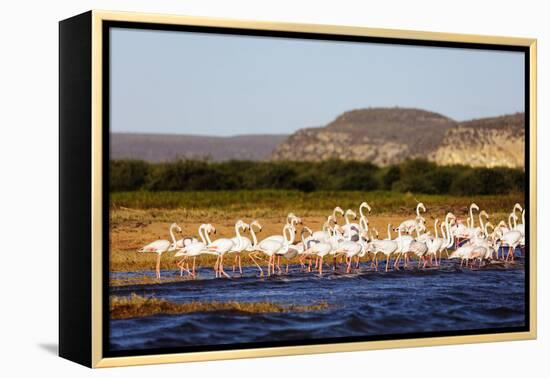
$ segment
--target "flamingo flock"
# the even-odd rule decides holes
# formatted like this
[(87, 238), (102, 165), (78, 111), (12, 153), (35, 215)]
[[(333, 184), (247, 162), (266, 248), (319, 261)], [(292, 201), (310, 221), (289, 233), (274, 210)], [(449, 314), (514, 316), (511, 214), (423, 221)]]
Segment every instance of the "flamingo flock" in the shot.
[[(232, 277), (224, 268), (224, 259), (233, 258), (233, 274), (243, 275), (242, 258), (247, 258), (259, 269), (259, 276), (288, 273), (290, 260), (297, 258), (302, 272), (315, 272), (321, 277), (325, 269), (350, 273), (360, 268), (361, 260), (366, 260), (374, 271), (378, 271), (380, 262), (384, 263), (384, 271), (393, 270), (397, 271), (413, 265), (416, 258), (416, 268), (440, 267), (443, 254), (450, 260), (460, 260), (460, 266), (475, 268), (497, 260), (513, 262), (516, 248), (525, 248), (525, 209), (516, 203), (506, 220), (501, 220), (495, 227), (489, 220), (489, 214), (474, 203), (470, 204), (466, 224), (449, 211), (442, 221), (435, 218), (432, 232), (424, 215), (427, 210), (423, 203), (417, 203), (415, 218), (406, 220), (395, 226), (387, 224), (387, 238), (381, 239), (377, 230), (369, 228), (369, 217), (373, 208), (366, 202), (362, 202), (358, 207), (359, 219), (355, 210), (337, 207), (328, 215), (321, 229), (314, 231), (302, 223), (302, 219), (293, 213), (289, 213), (280, 233), (259, 240), (257, 234), (262, 231), (262, 225), (256, 219), (249, 223), (239, 220), (234, 225), (235, 237), (211, 239), (216, 233), (216, 228), (211, 224), (201, 224), (198, 228), (198, 239), (192, 236), (176, 239), (175, 232), (181, 233), (182, 229), (174, 222), (169, 228), (170, 240), (157, 240), (141, 248), (138, 253), (157, 253), (156, 276), (160, 280), (160, 261), (163, 253), (175, 251), (176, 265), (180, 270), (180, 275), (187, 275), (194, 279), (197, 277), (196, 258), (203, 255), (211, 255), (216, 258), (213, 268), (216, 277)], [(287, 262), (284, 270), (281, 266), (281, 258)], [(243, 234), (250, 233), (250, 238)]]

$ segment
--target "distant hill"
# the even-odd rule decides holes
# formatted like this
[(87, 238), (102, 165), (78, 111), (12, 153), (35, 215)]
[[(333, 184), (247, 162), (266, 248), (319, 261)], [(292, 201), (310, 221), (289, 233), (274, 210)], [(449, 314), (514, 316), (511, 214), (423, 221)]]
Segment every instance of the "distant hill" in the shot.
[(154, 162), (168, 161), (180, 158), (210, 158), (216, 161), (236, 159), (241, 160), (265, 160), (269, 158), (277, 145), (286, 139), (287, 135), (244, 135), (228, 137), (217, 137), (189, 135), (148, 134), (114, 133), (111, 136), (111, 159), (136, 159)]
[(333, 158), (347, 160), (369, 161), (380, 166), (399, 163), (408, 158), (426, 158), (441, 165), (460, 164), (492, 167), (496, 166), (519, 167), (523, 168), (524, 127), (524, 114), (520, 113), (512, 115), (474, 120), (466, 122), (458, 122), (439, 114), (419, 109), (397, 108), (374, 108), (360, 109), (346, 112), (324, 127), (310, 128), (298, 130), (276, 148), (272, 156), (272, 160), (300, 160), (313, 161)]
[(349, 160), (366, 160), (378, 165), (386, 165), (400, 162), (407, 158), (426, 157), (426, 151), (433, 151), (441, 144), (447, 130), (455, 126), (456, 122), (451, 119), (439, 114), (418, 109), (396, 108), (370, 108), (350, 111), (342, 114), (325, 127), (302, 129), (293, 134), (283, 143), (278, 146), (272, 156), (273, 160), (314, 160), (335, 158)]
[(391, 108), (367, 108), (345, 112), (324, 127), (303, 128), (290, 135), (245, 135), (230, 137), (215, 137), (205, 136), (114, 133), (111, 138), (111, 159), (129, 158), (155, 162), (173, 160), (179, 158), (209, 158), (215, 161), (221, 161), (233, 159), (246, 160), (283, 160), (314, 161), (330, 159), (369, 161), (380, 166), (399, 163), (408, 158), (426, 158), (440, 165), (458, 164), (488, 167), (501, 166), (519, 168), (524, 168), (525, 119), (523, 113), (459, 122), (437, 113), (416, 109), (395, 107)]

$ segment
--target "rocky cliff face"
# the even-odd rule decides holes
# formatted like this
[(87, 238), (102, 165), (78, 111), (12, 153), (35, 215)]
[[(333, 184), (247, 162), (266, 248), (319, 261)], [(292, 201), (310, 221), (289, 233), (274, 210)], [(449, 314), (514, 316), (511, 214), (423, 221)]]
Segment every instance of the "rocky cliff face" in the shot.
[(512, 115), (482, 119), (464, 122), (449, 130), (448, 130), (442, 143), (436, 150), (428, 155), (429, 159), (441, 165), (463, 164), (478, 167), (493, 167), (500, 166), (514, 168), (524, 168), (525, 126), (525, 121), (523, 112)]
[(524, 122), (523, 113), (507, 116), (458, 123), (451, 119), (439, 114), (417, 109), (395, 108), (370, 108), (346, 112), (325, 127), (301, 129), (290, 136), (276, 148), (272, 155), (272, 160), (302, 160), (309, 161), (335, 159), (368, 161), (381, 166), (398, 163), (409, 158), (426, 158), (443, 165), (454, 164), (463, 164), (477, 166), (496, 166), (523, 167)]

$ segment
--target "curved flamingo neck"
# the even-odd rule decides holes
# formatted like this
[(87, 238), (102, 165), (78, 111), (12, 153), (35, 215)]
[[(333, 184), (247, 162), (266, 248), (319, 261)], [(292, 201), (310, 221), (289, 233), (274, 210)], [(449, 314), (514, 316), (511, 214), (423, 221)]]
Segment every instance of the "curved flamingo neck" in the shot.
[(445, 224), (441, 222), (440, 229), (443, 239), (443, 245), (447, 245), (448, 241), (447, 236), (445, 232)]
[(207, 243), (203, 234), (203, 233), (205, 230), (205, 224), (202, 224), (199, 228), (198, 230), (199, 236), (201, 240), (204, 244), (210, 244), (208, 243)]
[(237, 239), (239, 243), (240, 245), (242, 241), (242, 237), (240, 233), (240, 225), (241, 224), (237, 223), (235, 225), (235, 231)]
[(484, 226), (483, 217), (481, 213), (479, 215), (480, 228), (483, 230), (484, 230)]
[(173, 231), (176, 227), (175, 225), (171, 225), (170, 228), (170, 234), (173, 244), (173, 248), (175, 248), (177, 242)]
[(365, 216), (363, 212), (363, 208), (366, 207), (364, 204), (362, 204), (359, 209), (360, 217), (363, 218)]
[(448, 248), (452, 245), (453, 241), (453, 236), (451, 232), (449, 221), (449, 215), (448, 213), (445, 219), (445, 226), (447, 234), (447, 237), (448, 239), (446, 247)]
[[(293, 230), (291, 227), (285, 226), (283, 229), (283, 235), (285, 242), (285, 244), (292, 244), (294, 240), (294, 235)], [(290, 236), (287, 239), (287, 231)]]
[(207, 245), (213, 244), (212, 243), (212, 242), (209, 235), (210, 234), (205, 228), (204, 233), (205, 237), (207, 241)]
[(253, 241), (253, 247), (257, 246), (258, 243), (256, 234), (254, 230), (254, 227), (252, 226), (250, 227), (250, 231)]
[(347, 211), (344, 216), (346, 223), (346, 224), (350, 224), (350, 222), (348, 218), (349, 217), (349, 213)]
[(365, 216), (361, 215), (360, 221), (359, 221), (361, 229), (362, 227), (364, 231), (368, 231), (368, 225), (367, 218)]

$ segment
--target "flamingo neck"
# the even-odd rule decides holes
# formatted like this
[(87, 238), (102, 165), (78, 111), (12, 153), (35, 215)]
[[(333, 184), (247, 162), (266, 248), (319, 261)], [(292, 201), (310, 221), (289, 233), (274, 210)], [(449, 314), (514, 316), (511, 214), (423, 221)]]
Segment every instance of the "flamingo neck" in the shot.
[[(294, 240), (294, 234), (292, 228), (288, 227), (285, 227), (283, 230), (283, 236), (286, 244), (292, 244)], [(287, 231), (290, 236), (287, 239)]]
[(480, 227), (483, 231), (484, 229), (484, 224), (482, 215), (480, 212), (479, 217)]
[(347, 212), (344, 216), (346, 223), (346, 224), (350, 224), (350, 222), (348, 218), (349, 214)]
[(437, 224), (438, 226), (438, 220), (436, 219), (434, 224), (435, 238), (438, 239), (439, 237), (438, 233), (438, 229)]
[(449, 221), (449, 216), (447, 215), (445, 219), (445, 226), (447, 234), (447, 247), (448, 249), (451, 245), (452, 246), (453, 241), (453, 237), (451, 231)]
[(207, 243), (203, 234), (203, 231), (205, 231), (205, 226), (203, 223), (199, 228), (198, 230), (199, 236), (201, 240), (204, 244), (208, 244)]
[(241, 225), (237, 224), (235, 226), (235, 231), (238, 242), (241, 243), (242, 238), (239, 230), (240, 226)]
[(207, 241), (207, 245), (213, 244), (212, 243), (212, 242), (209, 235), (209, 231), (208, 233), (205, 229), (204, 232), (204, 234)]
[(173, 246), (172, 244), (172, 249), (175, 249), (176, 247), (176, 243), (177, 243), (173, 230), (176, 227), (173, 225), (171, 225), (170, 230), (170, 235), (172, 240)]
[(253, 247), (256, 247), (258, 243), (257, 238), (257, 237), (253, 228), (253, 226), (250, 227), (250, 231), (253, 241)]
[(368, 231), (368, 227), (367, 218), (363, 216), (361, 216), (360, 221), (360, 226), (364, 231)]

